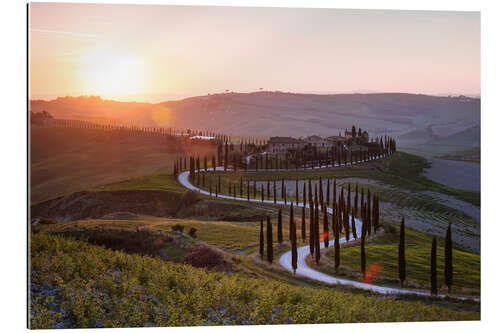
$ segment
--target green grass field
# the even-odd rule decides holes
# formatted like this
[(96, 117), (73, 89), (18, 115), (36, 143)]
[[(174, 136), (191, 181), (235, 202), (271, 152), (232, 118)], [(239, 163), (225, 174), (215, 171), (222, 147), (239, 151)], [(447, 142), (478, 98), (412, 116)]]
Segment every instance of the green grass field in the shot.
[[(31, 236), (31, 287), (42, 291), (34, 292), (30, 301), (30, 324), (32, 328), (51, 328), (60, 323), (70, 327), (117, 327), (240, 324), (367, 322), (399, 321), (468, 320), (479, 320), (479, 313), (474, 313), (448, 310), (419, 302), (407, 302), (340, 292), (324, 288), (315, 289), (291, 286), (287, 284), (265, 279), (253, 279), (234, 274), (212, 273), (205, 270), (167, 262), (152, 258), (126, 254), (91, 245), (85, 242), (39, 233)], [(50, 290), (51, 296), (44, 296), (44, 291)]]
[[(373, 264), (379, 264), (381, 277), (375, 281), (398, 285), (398, 260), (399, 226), (366, 244), (367, 267)], [(407, 282), (426, 287), (430, 285), (430, 256), (432, 236), (410, 229), (406, 227), (406, 250), (407, 272)], [(480, 287), (480, 255), (469, 253), (454, 247), (453, 253), (454, 277), (453, 288), (457, 291), (478, 294)], [(353, 245), (341, 249), (341, 264), (356, 272), (360, 272), (360, 245)], [(438, 238), (437, 261), (438, 285), (443, 288), (444, 282), (444, 242), (443, 238)], [(327, 255), (332, 261), (334, 254), (331, 250)], [(359, 274), (352, 275), (359, 280), (363, 277)]]

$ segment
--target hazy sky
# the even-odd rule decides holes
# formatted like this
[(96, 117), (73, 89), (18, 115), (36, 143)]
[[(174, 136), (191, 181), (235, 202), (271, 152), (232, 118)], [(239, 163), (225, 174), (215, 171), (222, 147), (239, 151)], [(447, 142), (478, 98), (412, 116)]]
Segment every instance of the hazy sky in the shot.
[(241, 92), (255, 91), (259, 89), (298, 92), (347, 92), (358, 91), (480, 94), (480, 14), (475, 12), (402, 11), (220, 7), (195, 7), (147, 5), (62, 4), (32, 3), (30, 7), (30, 70), (31, 98), (53, 98), (58, 96), (91, 94), (122, 100), (155, 101), (220, 92), (226, 89)]

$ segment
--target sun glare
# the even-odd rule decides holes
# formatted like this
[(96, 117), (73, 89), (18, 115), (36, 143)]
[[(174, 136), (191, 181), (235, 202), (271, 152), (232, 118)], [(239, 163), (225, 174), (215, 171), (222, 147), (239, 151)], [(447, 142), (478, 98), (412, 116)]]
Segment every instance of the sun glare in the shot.
[(106, 47), (93, 50), (81, 58), (80, 69), (80, 75), (83, 87), (88, 93), (108, 97), (115, 97), (140, 94), (146, 91), (147, 73), (144, 59), (132, 53)]

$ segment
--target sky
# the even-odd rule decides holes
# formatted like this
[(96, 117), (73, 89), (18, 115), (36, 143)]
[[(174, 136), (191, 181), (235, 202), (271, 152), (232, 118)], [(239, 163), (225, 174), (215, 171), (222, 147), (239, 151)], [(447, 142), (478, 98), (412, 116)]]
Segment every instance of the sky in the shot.
[(397, 92), (432, 94), (480, 94), (480, 12), (408, 11), (282, 8), (216, 7), (185, 6), (30, 3), (29, 24), (30, 99), (51, 99), (62, 96), (98, 95), (108, 99), (156, 102), (227, 91), (248, 92), (260, 90), (306, 93)]

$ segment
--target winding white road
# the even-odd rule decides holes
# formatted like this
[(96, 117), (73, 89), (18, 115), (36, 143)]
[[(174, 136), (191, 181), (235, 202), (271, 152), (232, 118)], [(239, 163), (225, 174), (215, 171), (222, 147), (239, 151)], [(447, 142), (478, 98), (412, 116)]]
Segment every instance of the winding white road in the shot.
[[(334, 277), (313, 269), (308, 266), (306, 262), (306, 258), (310, 253), (309, 245), (305, 245), (297, 249), (298, 254), (296, 275), (308, 278), (314, 280), (330, 284), (343, 285), (383, 294), (397, 294), (401, 295), (406, 294), (424, 296), (430, 296), (429, 292), (417, 290), (390, 287), (382, 286)], [(210, 196), (210, 193), (191, 184), (189, 180), (190, 171), (184, 171), (178, 175), (178, 181), (186, 188), (197, 191), (202, 194)], [(219, 194), (217, 198), (251, 202), (275, 204), (273, 200), (250, 199)], [(279, 262), (288, 271), (293, 272), (291, 261), (291, 250), (281, 256)], [(356, 231), (359, 238), (361, 237), (360, 233), (362, 225), (360, 220), (355, 218)], [(477, 298), (455, 297), (459, 299), (463, 300), (470, 299), (478, 301), (480, 300)], [(346, 242), (345, 236), (339, 240), (341, 244)], [(276, 204), (282, 205), (286, 205), (284, 201), (277, 201)], [(332, 215), (332, 208), (327, 208), (328, 213)], [(438, 297), (444, 297), (449, 296), (444, 294), (439, 294)], [(223, 167), (217, 167), (216, 170), (223, 171)], [(331, 240), (329, 245), (333, 246), (335, 240)], [(305, 205), (299, 202), (297, 208)], [(319, 247), (324, 248), (324, 243), (322, 242)], [(305, 208), (309, 208), (309, 204), (306, 204)], [(330, 165), (322, 167), (332, 167)], [(270, 170), (261, 170), (265, 172)], [(214, 193), (211, 197), (215, 197)]]

